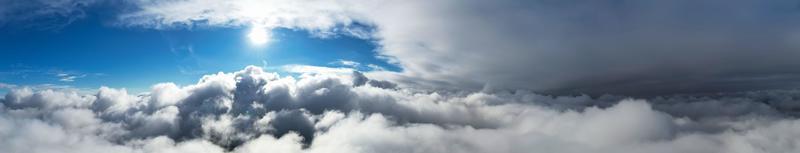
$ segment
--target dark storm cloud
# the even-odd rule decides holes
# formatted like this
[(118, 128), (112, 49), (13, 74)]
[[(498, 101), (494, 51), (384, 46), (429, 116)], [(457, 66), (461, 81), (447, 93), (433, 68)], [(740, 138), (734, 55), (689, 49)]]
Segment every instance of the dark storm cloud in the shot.
[[(678, 0), (674, 1), (569, 1), (486, 1), (453, 2), (452, 6), (433, 6), (430, 11), (424, 8), (418, 13), (400, 13), (403, 9), (385, 13), (393, 16), (374, 15), (380, 28), (379, 36), (384, 46), (384, 53), (397, 57), (406, 72), (408, 82), (420, 82), (416, 78), (422, 77), (433, 82), (434, 86), (457, 86), (476, 88), (487, 85), (492, 87), (509, 89), (524, 88), (557, 93), (610, 93), (650, 95), (784, 88), (796, 88), (799, 80), (796, 67), (800, 66), (797, 42), (798, 12), (798, 1), (713, 0), (709, 1)], [(414, 26), (392, 21), (399, 18), (416, 19)]]

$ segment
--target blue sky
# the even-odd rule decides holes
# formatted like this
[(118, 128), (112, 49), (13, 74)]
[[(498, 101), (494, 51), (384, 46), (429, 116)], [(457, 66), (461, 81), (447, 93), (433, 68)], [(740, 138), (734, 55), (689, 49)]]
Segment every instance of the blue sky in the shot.
[(280, 29), (273, 29), (273, 41), (265, 45), (254, 45), (247, 40), (248, 27), (216, 27), (178, 28), (159, 30), (111, 25), (101, 17), (89, 15), (85, 18), (77, 20), (62, 27), (50, 29), (12, 25), (0, 27), (0, 62), (0, 82), (20, 86), (57, 85), (91, 89), (103, 86), (126, 88), (133, 91), (145, 91), (151, 85), (161, 82), (174, 82), (182, 85), (193, 83), (202, 75), (222, 71), (228, 72), (238, 70), (248, 65), (267, 66), (272, 70), (287, 75), (276, 67), (292, 64), (339, 67), (335, 62), (341, 60), (354, 61), (360, 63), (358, 70), (367, 71), (372, 70), (365, 66), (371, 63), (396, 72), (399, 68), (376, 57), (376, 44), (371, 40), (366, 40), (346, 35), (337, 35), (320, 38), (302, 30)]

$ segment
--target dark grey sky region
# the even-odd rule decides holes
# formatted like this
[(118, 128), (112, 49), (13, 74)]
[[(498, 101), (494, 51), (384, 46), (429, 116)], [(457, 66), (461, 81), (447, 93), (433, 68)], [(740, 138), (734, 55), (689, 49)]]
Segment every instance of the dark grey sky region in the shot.
[[(798, 29), (800, 14), (797, 1), (715, 0), (653, 0), (581, 1), (566, 0), (562, 1), (475, 1), (459, 2), (449, 9), (425, 10), (421, 20), (433, 22), (428, 25), (404, 29), (414, 40), (404, 36), (404, 41), (417, 42), (404, 45), (395, 45), (390, 34), (383, 42), (388, 45), (386, 54), (396, 56), (410, 74), (444, 82), (444, 86), (463, 85), (467, 82), (474, 82), (474, 88), (487, 83), (493, 88), (524, 88), (555, 93), (573, 93), (651, 95), (796, 88), (800, 79), (799, 73)], [(401, 28), (384, 28), (385, 34)]]

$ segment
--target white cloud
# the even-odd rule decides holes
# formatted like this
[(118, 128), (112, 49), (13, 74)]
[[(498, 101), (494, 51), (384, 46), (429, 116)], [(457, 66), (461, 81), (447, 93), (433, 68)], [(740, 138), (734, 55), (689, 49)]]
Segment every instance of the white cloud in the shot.
[(120, 24), (126, 26), (137, 26), (161, 29), (193, 27), (197, 26), (252, 27), (248, 37), (254, 44), (265, 44), (272, 40), (271, 31), (276, 28), (298, 29), (312, 31), (316, 36), (323, 37), (333, 34), (334, 28), (340, 25), (350, 25), (353, 18), (341, 1), (300, 0), (243, 0), (221, 1), (195, 0), (185, 1), (131, 1), (142, 10), (119, 16)]
[(351, 67), (352, 68), (356, 68), (360, 66), (360, 63), (358, 62), (347, 60), (340, 59), (334, 62), (331, 62), (331, 64), (335, 65)]
[(0, 81), (0, 89), (5, 89), (16, 88), (17, 86), (13, 84), (1, 83)]
[(371, 68), (372, 71), (385, 71), (386, 69), (378, 65), (372, 64), (368, 64), (367, 67)]
[(59, 81), (64, 82), (72, 82), (79, 78), (83, 78), (87, 76), (86, 74), (78, 74), (80, 75), (72, 74), (63, 73), (59, 73), (55, 75), (60, 78)]
[(410, 88), (378, 88), (366, 83), (356, 86), (355, 78), (373, 80), (362, 76), (346, 76), (321, 72), (296, 79), (292, 77), (281, 77), (252, 66), (237, 72), (206, 75), (195, 85), (180, 86), (170, 83), (156, 84), (148, 94), (130, 95), (123, 89), (101, 88), (94, 94), (84, 94), (62, 90), (36, 90), (28, 88), (14, 89), (0, 100), (0, 146), (0, 152), (17, 153), (82, 152), (234, 152), (239, 153), (273, 151), (282, 152), (382, 152), (389, 150), (400, 152), (446, 152), (507, 153), (536, 151), (547, 152), (760, 152), (797, 152), (800, 134), (795, 132), (800, 122), (796, 118), (798, 91), (788, 90), (721, 94), (711, 97), (675, 96), (636, 100), (615, 96), (590, 97), (586, 96), (545, 96), (526, 91), (458, 92), (433, 91)]
[(281, 68), (285, 71), (293, 73), (308, 74), (349, 74), (356, 70), (349, 68), (341, 68), (323, 67), (319, 66), (303, 65), (285, 65)]

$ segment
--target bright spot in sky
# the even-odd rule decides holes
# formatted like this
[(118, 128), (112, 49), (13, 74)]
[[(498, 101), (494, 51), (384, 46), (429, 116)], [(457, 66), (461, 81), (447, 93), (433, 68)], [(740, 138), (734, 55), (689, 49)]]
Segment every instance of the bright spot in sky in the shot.
[(257, 45), (262, 45), (267, 43), (270, 41), (270, 37), (271, 33), (264, 28), (262, 27), (261, 27), (256, 26), (252, 27), (247, 35), (247, 36), (249, 39), (250, 43)]

